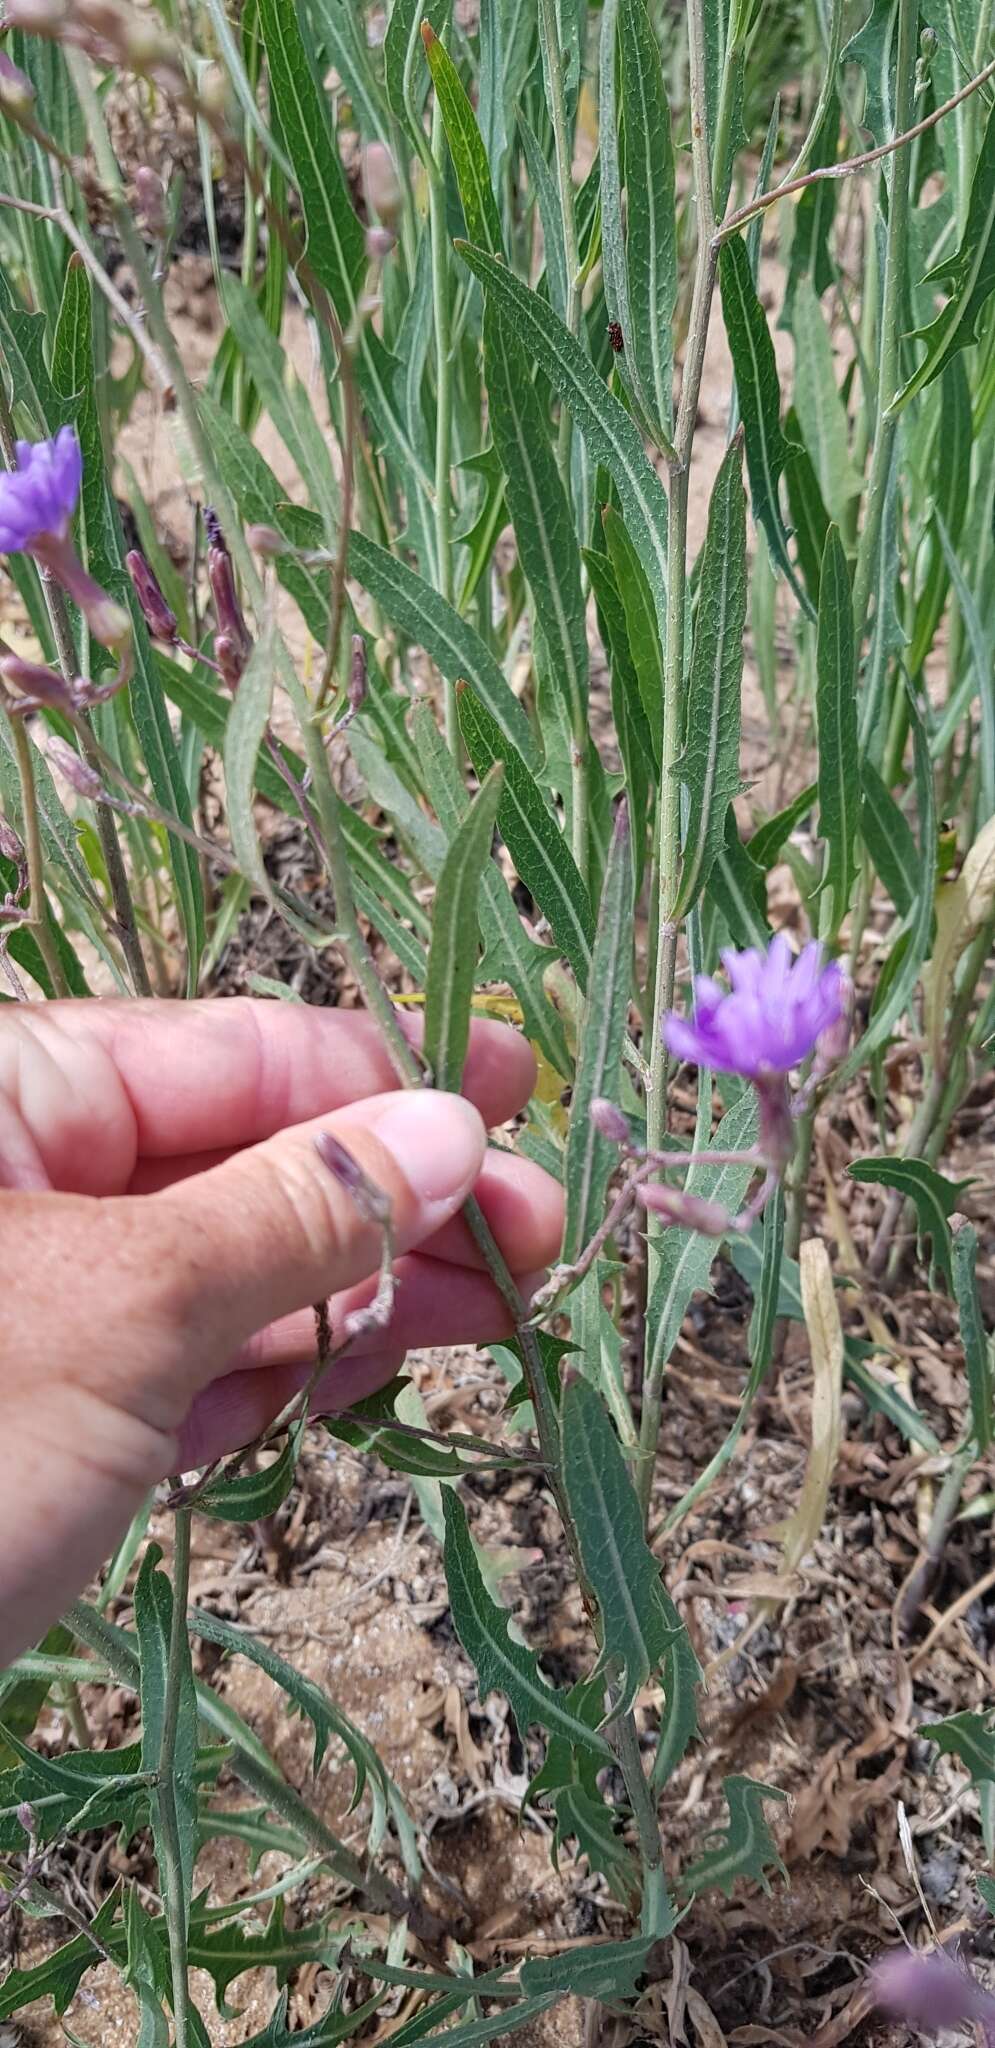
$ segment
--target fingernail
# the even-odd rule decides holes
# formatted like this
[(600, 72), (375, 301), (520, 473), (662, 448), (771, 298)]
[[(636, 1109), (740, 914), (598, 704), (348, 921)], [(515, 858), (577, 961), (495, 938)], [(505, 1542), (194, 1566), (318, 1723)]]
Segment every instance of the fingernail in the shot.
[(374, 1125), (377, 1138), (392, 1154), (423, 1209), (444, 1208), (450, 1212), (466, 1195), (480, 1170), (486, 1147), (486, 1132), (477, 1110), (462, 1097), (421, 1088), (387, 1097)]

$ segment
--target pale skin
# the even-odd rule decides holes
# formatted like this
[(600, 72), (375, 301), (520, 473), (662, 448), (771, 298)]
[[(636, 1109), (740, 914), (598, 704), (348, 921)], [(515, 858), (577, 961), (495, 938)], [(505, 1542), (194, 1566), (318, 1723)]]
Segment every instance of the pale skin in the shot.
[(559, 1187), (526, 1159), (487, 1148), (487, 1127), (501, 1125), (526, 1103), (535, 1075), (531, 1049), (511, 1028), (481, 1019), (473, 1027), (462, 1096), (399, 1090), (375, 1026), (365, 1015), (238, 999), (224, 1002), (65, 1002), (6, 1007), (0, 1017), (0, 1429), (5, 1477), (0, 1495), (0, 1668), (44, 1631), (105, 1560), (150, 1486), (167, 1475), (199, 1466), (254, 1439), (307, 1381), (315, 1360), (314, 1302), (330, 1297), (333, 1342), (347, 1312), (371, 1299), (382, 1241), (319, 1159), (315, 1132), (331, 1131), (391, 1200), (398, 1255), (396, 1305), (389, 1329), (361, 1336), (314, 1390), (317, 1409), (345, 1408), (392, 1378), (410, 1346), (485, 1341), (507, 1334), (509, 1320), (458, 1210), (474, 1190), (513, 1273), (527, 1293), (558, 1250), (563, 1218)]

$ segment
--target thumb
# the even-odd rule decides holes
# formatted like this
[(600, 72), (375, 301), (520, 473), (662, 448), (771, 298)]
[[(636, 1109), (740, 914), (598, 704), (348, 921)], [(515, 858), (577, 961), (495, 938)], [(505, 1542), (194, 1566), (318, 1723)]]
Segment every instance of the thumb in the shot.
[(345, 1148), (389, 1204), (394, 1250), (398, 1255), (420, 1243), (456, 1213), (470, 1193), (484, 1159), (487, 1135), (477, 1110), (461, 1097), (420, 1090), (375, 1096), (334, 1115), (295, 1127), (145, 1201), (151, 1230), (172, 1266), (168, 1375), (172, 1399), (178, 1394), (175, 1375), (182, 1358), (183, 1403), (212, 1377), (240, 1344), (269, 1322), (358, 1283), (375, 1270), (381, 1257), (382, 1232), (325, 1164), (315, 1140), (327, 1132)]

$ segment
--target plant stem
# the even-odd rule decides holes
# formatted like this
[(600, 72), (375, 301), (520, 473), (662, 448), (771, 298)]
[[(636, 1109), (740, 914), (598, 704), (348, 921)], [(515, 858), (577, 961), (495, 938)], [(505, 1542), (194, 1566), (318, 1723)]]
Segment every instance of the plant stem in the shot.
[[(572, 146), (567, 120), (563, 77), (564, 67), (555, 0), (540, 0), (539, 16), (545, 57), (549, 109), (553, 131), (567, 283), (566, 324), (575, 338), (579, 332), (582, 297), (573, 185)], [(571, 454), (573, 423), (569, 407), (561, 406), (558, 439), (558, 463), (568, 499), (571, 495)]]
[(21, 715), (7, 713), (14, 745), (20, 786), (21, 819), (28, 876), (31, 926), (55, 996), (67, 997), (71, 992), (64, 973), (55, 938), (50, 908), (44, 886), (44, 862), (40, 831), (31, 743)]
[[(439, 592), (451, 604), (453, 595), (451, 464), (452, 440), (452, 348), (449, 256), (444, 171), (444, 132), (441, 108), (436, 94), (432, 123), (431, 167), (429, 173), (429, 209), (436, 374), (435, 467), (434, 517), (438, 563), (437, 577)], [(460, 742), (455, 683), (448, 678), (445, 683), (445, 732), (450, 751), (459, 758)]]
[(183, 1870), (179, 1818), (176, 1802), (175, 1771), (183, 1672), (188, 1663), (187, 1618), (190, 1566), (191, 1512), (182, 1509), (175, 1515), (171, 1622), (163, 1719), (157, 1766), (157, 1798), (165, 1866), (162, 1887), (170, 1959), (175, 2048), (188, 2048), (188, 1903)]
[[(647, 1150), (660, 1151), (667, 1130), (666, 1088), (667, 1058), (661, 1034), (662, 1017), (672, 1004), (678, 931), (672, 910), (677, 899), (680, 846), (679, 786), (674, 772), (680, 744), (687, 572), (686, 561), (690, 466), (717, 263), (706, 112), (704, 0), (691, 0), (688, 8), (692, 149), (698, 217), (698, 241), (689, 330), (674, 441), (675, 457), (669, 479), (667, 625), (663, 686), (661, 771), (658, 798), (656, 862), (658, 931), (647, 1116)], [(660, 1421), (665, 1360), (653, 1366), (644, 1380), (637, 1486), (644, 1513), (648, 1510), (655, 1450)], [(650, 1217), (648, 1235), (651, 1256), (663, 1228), (661, 1219)]]
[[(895, 154), (889, 200), (882, 301), (875, 423), (864, 522), (857, 554), (853, 599), (855, 635), (859, 659), (874, 582), (898, 416), (889, 410), (899, 387), (902, 296), (905, 286), (912, 156), (906, 147)], [(895, 89), (895, 136), (908, 130), (912, 112), (918, 25), (918, 0), (899, 0)]]
[(633, 1715), (629, 1713), (615, 1722), (610, 1730), (638, 1833), (643, 1876), (641, 1931), (645, 1936), (660, 1937), (667, 1931), (672, 1919), (666, 1890), (659, 1819), (653, 1794), (644, 1769)]

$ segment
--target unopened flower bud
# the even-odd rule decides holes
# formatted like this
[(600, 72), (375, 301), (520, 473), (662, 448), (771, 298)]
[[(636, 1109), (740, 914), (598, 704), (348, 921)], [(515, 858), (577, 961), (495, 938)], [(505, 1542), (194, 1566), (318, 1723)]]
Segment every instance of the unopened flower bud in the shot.
[(274, 528), (264, 525), (251, 525), (246, 530), (246, 539), (253, 552), (265, 559), (275, 559), (289, 552), (289, 544)]
[(638, 1192), (639, 1198), (645, 1206), (671, 1223), (704, 1236), (718, 1238), (726, 1234), (730, 1225), (730, 1215), (723, 1205), (662, 1184), (640, 1185)]
[(232, 562), (218, 519), (212, 508), (204, 507), (204, 521), (208, 536), (207, 570), (215, 607), (218, 630), (215, 641), (215, 655), (227, 686), (234, 691), (243, 673), (252, 650), (253, 642), (243, 615), (237, 593)]
[(34, 1810), (28, 1802), (24, 1801), (17, 1807), (17, 1819), (20, 1825), (29, 1836), (33, 1837), (37, 1831), (37, 1820)]
[(42, 664), (30, 662), (12, 653), (0, 657), (0, 676), (6, 684), (25, 696), (55, 708), (65, 710), (71, 708), (71, 695), (62, 676)]
[(0, 51), (0, 106), (10, 113), (28, 109), (33, 105), (36, 96), (34, 86), (26, 75), (4, 52)]
[(130, 550), (125, 557), (125, 563), (151, 636), (168, 644), (175, 643), (178, 632), (177, 620), (168, 603), (150, 565), (138, 550)]
[(167, 225), (164, 201), (165, 194), (163, 181), (152, 168), (142, 165), (136, 170), (134, 182), (139, 212), (142, 223), (149, 234), (159, 238), (165, 234)]
[(387, 147), (378, 140), (364, 145), (361, 158), (361, 172), (363, 193), (369, 209), (385, 227), (394, 227), (400, 218), (403, 204), (403, 191), (393, 156)]
[(20, 866), (24, 859), (24, 848), (18, 834), (5, 818), (0, 815), (0, 857)]
[(374, 226), (366, 229), (365, 244), (367, 256), (371, 263), (381, 264), (396, 244), (396, 237), (392, 230), (383, 226)]
[(597, 1097), (593, 1100), (590, 1107), (590, 1119), (599, 1135), (608, 1141), (620, 1146), (628, 1146), (630, 1142), (630, 1132), (627, 1118), (617, 1105), (604, 1098)]
[(48, 738), (47, 755), (50, 763), (63, 777), (78, 795), (89, 800), (95, 800), (103, 796), (103, 787), (99, 774), (85, 763), (69, 744), (56, 735)]
[(390, 1202), (385, 1192), (372, 1181), (353, 1156), (331, 1132), (319, 1131), (314, 1138), (315, 1149), (323, 1164), (337, 1182), (351, 1198), (362, 1215), (368, 1220), (382, 1226), (390, 1219)]

